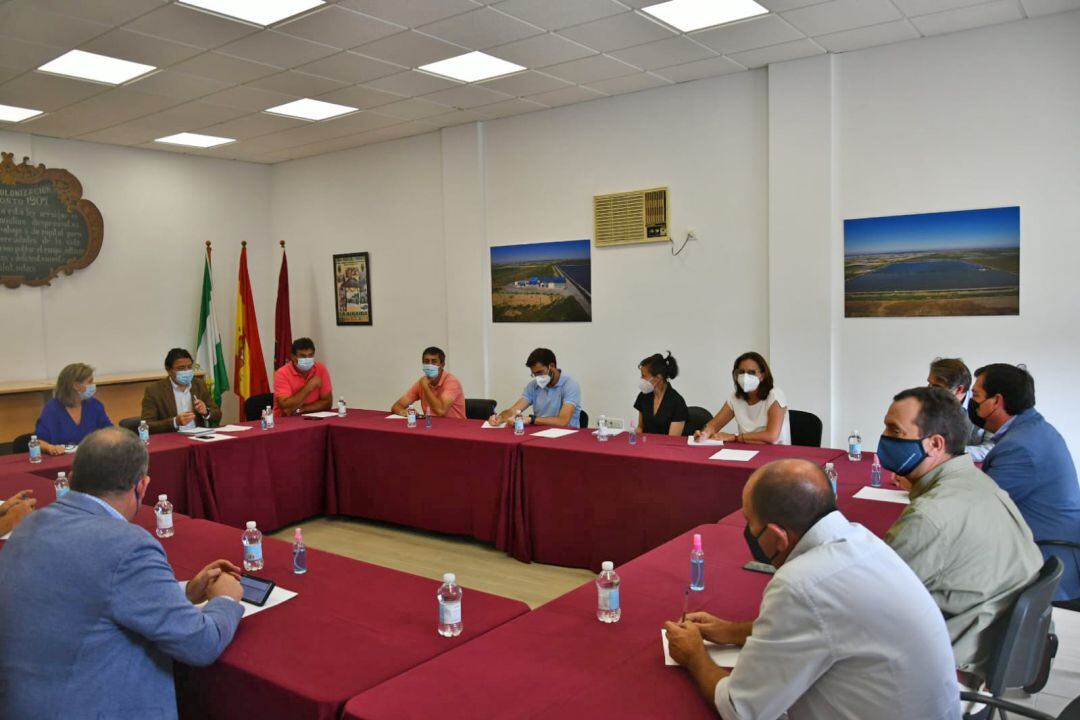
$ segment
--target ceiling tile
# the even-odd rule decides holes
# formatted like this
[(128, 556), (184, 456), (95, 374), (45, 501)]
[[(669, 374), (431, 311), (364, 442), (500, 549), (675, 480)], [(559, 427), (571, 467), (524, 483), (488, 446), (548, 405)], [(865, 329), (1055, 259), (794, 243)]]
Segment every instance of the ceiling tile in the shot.
[(830, 52), (838, 53), (878, 46), (919, 38), (919, 34), (908, 20), (900, 20), (878, 25), (819, 36), (813, 39)]
[(66, 50), (77, 46), (110, 30), (112, 26), (71, 16), (48, 12), (36, 6), (12, 4), (0, 5), (0, 35), (14, 38), (24, 41), (61, 46)]
[(259, 111), (289, 102), (300, 96), (259, 89), (247, 85), (233, 87), (207, 96), (201, 99), (205, 102), (252, 111)]
[(548, 109), (547, 107), (539, 103), (525, 99), (516, 98), (484, 106), (475, 111), (487, 119), (495, 119)]
[(826, 2), (785, 12), (782, 16), (799, 30), (811, 37), (901, 19), (902, 16), (890, 0), (831, 0)]
[(602, 52), (620, 49), (671, 37), (675, 34), (666, 28), (633, 12), (621, 14), (560, 30), (559, 34)]
[(162, 135), (184, 131), (189, 131), (238, 117), (247, 113), (241, 110), (197, 101), (192, 101), (134, 120), (130, 124), (160, 131)]
[(462, 54), (464, 49), (455, 45), (412, 31), (406, 31), (357, 47), (357, 52), (378, 59), (412, 68)]
[(289, 129), (295, 127), (306, 124), (304, 120), (279, 116), (262, 112), (258, 112), (220, 123), (200, 128), (197, 132), (216, 136), (233, 138), (239, 140), (252, 138)]
[(339, 4), (362, 12), (380, 19), (410, 28), (415, 28), (451, 16), (477, 9), (482, 4), (468, 0), (439, 0), (435, 3), (431, 0), (340, 0)]
[(175, 98), (174, 103), (184, 102), (216, 92), (229, 87), (230, 83), (194, 75), (186, 74), (171, 70), (162, 70), (140, 79), (126, 86), (134, 88), (140, 92), (153, 94), (159, 96)]
[(402, 27), (338, 6), (331, 5), (274, 29), (280, 32), (340, 48), (347, 49), (391, 35), (401, 32)]
[(384, 106), (401, 100), (403, 96), (386, 92), (361, 85), (355, 85), (319, 95), (317, 99), (362, 109), (367, 109)]
[(82, 140), (119, 145), (132, 146), (139, 145), (161, 136), (151, 129), (135, 126), (130, 123), (125, 123), (77, 136)]
[(549, 30), (556, 30), (625, 12), (625, 7), (611, 0), (505, 0), (492, 5), (497, 9), (510, 14), (525, 21)]
[(345, 83), (317, 76), (309, 75), (295, 71), (287, 71), (278, 74), (258, 79), (247, 84), (253, 87), (303, 97), (311, 97), (344, 87)]
[(927, 15), (910, 20), (921, 33), (928, 36), (960, 31), (1023, 19), (1023, 13), (1016, 0), (1000, 0), (987, 4)]
[(52, 136), (71, 137), (126, 122), (139, 117), (159, 111), (176, 102), (166, 98), (140, 93), (122, 86), (21, 124), (20, 130)]
[(892, 0), (902, 13), (909, 17), (933, 13), (983, 3), (988, 0)]
[(65, 53), (66, 48), (42, 44), (25, 42), (14, 38), (7, 37), (0, 41), (0, 66), (21, 72), (33, 69)]
[(325, 127), (328, 133), (327, 137), (339, 137), (344, 135), (368, 131), (402, 123), (399, 118), (382, 115), (377, 112), (361, 111), (344, 117), (325, 121), (317, 124)]
[(224, 54), (286, 69), (293, 68), (337, 53), (338, 49), (328, 46), (270, 30), (266, 30), (221, 47), (217, 51)]
[(421, 72), (415, 71), (407, 71), (365, 83), (365, 86), (404, 96), (416, 96), (458, 86), (460, 83)]
[(494, 56), (530, 68), (539, 68), (597, 54), (597, 52), (558, 35), (547, 33), (492, 48), (485, 51)]
[(477, 85), (463, 85), (458, 87), (436, 92), (425, 96), (425, 99), (460, 109), (469, 109), (502, 101), (512, 98), (508, 94), (494, 91)]
[(150, 65), (160, 68), (169, 66), (204, 52), (202, 48), (178, 43), (119, 28), (96, 38), (81, 46), (83, 50), (131, 61)]
[(703, 46), (684, 37), (673, 37), (667, 39), (653, 42), (622, 50), (611, 52), (611, 56), (635, 66), (647, 70), (656, 69), (716, 56), (714, 52)]
[(669, 81), (648, 73), (639, 73), (635, 74), (596, 82), (588, 85), (589, 88), (609, 95), (613, 95), (634, 92), (670, 84)]
[(1035, 17), (1078, 9), (1080, 9), (1080, 0), (1022, 0), (1023, 6), (1026, 12), (1029, 17)]
[(576, 83), (588, 83), (634, 73), (638, 71), (635, 67), (626, 64), (613, 58), (601, 55), (597, 55), (545, 68), (543, 72)]
[(410, 98), (379, 107), (378, 112), (383, 115), (397, 118), (404, 121), (409, 120), (415, 120), (445, 113), (453, 109), (448, 106), (420, 98)]
[(794, 41), (732, 54), (729, 58), (749, 68), (763, 67), (773, 63), (783, 62), (824, 53), (825, 51), (813, 41), (808, 39)]
[(775, 15), (767, 15), (698, 32), (691, 35), (695, 40), (704, 44), (719, 52), (727, 54), (769, 46), (804, 38), (803, 34)]
[(259, 31), (259, 27), (223, 18), (180, 5), (170, 4), (137, 19), (126, 26), (128, 29), (171, 40), (210, 49)]
[(438, 130), (439, 127), (423, 120), (417, 120), (372, 131), (361, 136), (375, 142), (379, 142), (397, 139), (429, 133)]
[(481, 83), (481, 86), (517, 97), (532, 95), (565, 87), (571, 84), (566, 81), (533, 71), (527, 71)]
[(438, 127), (448, 127), (481, 121), (487, 119), (477, 111), (473, 110), (456, 110), (449, 113), (428, 118), (423, 121), (432, 124)]
[(318, 75), (343, 82), (354, 83), (365, 82), (401, 72), (402, 67), (350, 52), (343, 52), (302, 66), (296, 69), (309, 74)]
[(8, 80), (13, 78), (22, 73), (22, 71), (13, 69), (0, 66), (0, 83), (6, 82)]
[(742, 71), (744, 67), (725, 57), (718, 57), (667, 68), (654, 72), (658, 75), (674, 82), (683, 82)]
[(90, 2), (86, 0), (21, 0), (21, 5), (32, 5), (40, 9), (114, 26), (121, 25), (141, 15), (158, 8), (165, 4), (168, 0), (94, 0)]
[(529, 99), (549, 107), (557, 107), (606, 97), (602, 94), (579, 86), (571, 86), (566, 88), (530, 96)]
[(810, 5), (818, 4), (824, 0), (756, 0), (758, 3), (772, 12), (781, 12)]
[(49, 112), (107, 90), (109, 86), (36, 72), (30, 72), (0, 85), (0, 103), (22, 107), (27, 107)]
[(214, 52), (210, 52), (195, 57), (173, 66), (171, 69), (186, 73), (237, 84), (247, 82), (280, 72), (278, 68)]
[(420, 27), (419, 31), (474, 50), (480, 50), (522, 39), (540, 33), (541, 29), (489, 8), (484, 8), (442, 20)]

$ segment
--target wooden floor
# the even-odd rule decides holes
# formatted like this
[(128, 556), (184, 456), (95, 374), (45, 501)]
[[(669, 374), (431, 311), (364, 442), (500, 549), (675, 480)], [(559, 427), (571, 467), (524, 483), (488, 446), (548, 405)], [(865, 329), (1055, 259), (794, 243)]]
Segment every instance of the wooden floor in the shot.
[[(441, 535), (361, 520), (340, 518), (321, 518), (301, 523), (305, 543), (310, 547), (440, 581), (444, 572), (455, 572), (459, 583), (467, 587), (505, 597), (520, 600), (535, 608), (595, 578), (591, 571), (538, 564), (526, 564), (513, 559), (490, 546), (470, 539)], [(272, 534), (277, 538), (291, 542), (293, 537), (293, 526)]]

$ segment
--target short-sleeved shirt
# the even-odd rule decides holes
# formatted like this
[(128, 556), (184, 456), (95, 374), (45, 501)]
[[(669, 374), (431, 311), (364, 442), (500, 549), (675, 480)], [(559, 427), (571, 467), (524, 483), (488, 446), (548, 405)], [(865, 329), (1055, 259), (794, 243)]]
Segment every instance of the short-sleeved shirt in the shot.
[[(442, 400), (452, 402), (444, 416), (447, 417), (465, 419), (465, 398), (461, 384), (455, 376), (444, 370), (441, 375), (437, 384), (432, 384), (432, 388), (437, 396)], [(410, 404), (420, 399), (424, 414), (431, 414), (430, 409), (425, 400), (418, 380), (409, 388), (403, 396)]]
[[(768, 410), (775, 403), (786, 409), (788, 405), (785, 394), (780, 389), (774, 387), (766, 398), (751, 405), (744, 399), (740, 398), (733, 392), (726, 402), (732, 410), (740, 433), (751, 433), (765, 430), (768, 425)], [(782, 445), (791, 445), (789, 414), (785, 413), (783, 423), (780, 434), (775, 444)]]
[(324, 396), (333, 394), (329, 372), (324, 364), (317, 362), (307, 374), (300, 373), (291, 361), (277, 370), (274, 375), (274, 414), (279, 417), (283, 414), (278, 402), (279, 397), (290, 397), (299, 392), (314, 374), (320, 376), (322, 383), (320, 387), (310, 392), (303, 400), (303, 405), (315, 402)]
[(523, 390), (522, 397), (532, 406), (534, 414), (538, 417), (554, 417), (559, 415), (562, 407), (565, 403), (571, 403), (574, 407), (574, 411), (568, 427), (580, 428), (581, 394), (578, 383), (561, 370), (559, 380), (556, 384), (541, 388), (534, 381), (530, 381)]
[(77, 425), (62, 403), (54, 397), (46, 403), (36, 423), (35, 432), (39, 439), (54, 445), (78, 445), (90, 432), (112, 425), (103, 405), (96, 397), (81, 401), (81, 414), (80, 421)]
[(688, 418), (688, 410), (684, 399), (669, 383), (661, 399), (659, 407), (654, 414), (654, 394), (639, 393), (633, 407), (641, 413), (644, 432), (668, 435), (670, 431), (671, 424), (677, 422), (686, 422)]

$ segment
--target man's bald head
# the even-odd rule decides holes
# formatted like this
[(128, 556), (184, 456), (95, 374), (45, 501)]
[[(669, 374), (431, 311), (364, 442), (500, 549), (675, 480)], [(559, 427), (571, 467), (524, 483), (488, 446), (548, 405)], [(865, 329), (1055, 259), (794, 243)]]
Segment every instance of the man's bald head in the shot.
[(72, 490), (100, 497), (128, 493), (147, 475), (148, 457), (146, 448), (135, 434), (123, 428), (109, 427), (95, 431), (82, 440), (76, 452), (70, 482)]
[(836, 509), (835, 498), (829, 481), (821, 467), (809, 461), (800, 459), (788, 459), (771, 462), (753, 473), (744, 488), (743, 499), (744, 514), (761, 525), (773, 523), (801, 537), (820, 519)]

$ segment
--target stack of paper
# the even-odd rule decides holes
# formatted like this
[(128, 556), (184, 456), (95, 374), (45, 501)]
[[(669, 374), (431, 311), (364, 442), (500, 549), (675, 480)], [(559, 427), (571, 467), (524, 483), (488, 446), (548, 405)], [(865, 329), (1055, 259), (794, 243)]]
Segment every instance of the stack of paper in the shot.
[(576, 433), (577, 429), (550, 428), (549, 429), (534, 433), (532, 437), (557, 438)]
[(908, 492), (903, 490), (871, 487), (867, 486), (860, 489), (853, 497), (859, 499), (877, 501), (889, 502), (901, 504), (910, 504), (910, 500)]
[(214, 432), (238, 432), (245, 431), (253, 429), (252, 426), (244, 426), (228, 424), (214, 429)]

